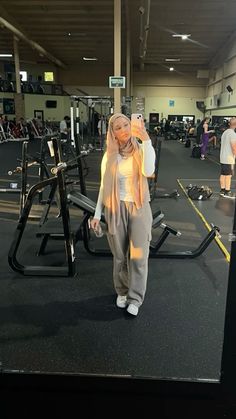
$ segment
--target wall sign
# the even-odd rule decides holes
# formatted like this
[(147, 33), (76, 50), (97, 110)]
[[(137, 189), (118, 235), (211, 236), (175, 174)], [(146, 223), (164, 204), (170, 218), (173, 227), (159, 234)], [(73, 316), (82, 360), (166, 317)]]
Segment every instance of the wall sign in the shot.
[(14, 99), (3, 98), (3, 113), (7, 115), (15, 114), (15, 106)]
[(109, 88), (125, 88), (125, 77), (123, 76), (109, 76)]

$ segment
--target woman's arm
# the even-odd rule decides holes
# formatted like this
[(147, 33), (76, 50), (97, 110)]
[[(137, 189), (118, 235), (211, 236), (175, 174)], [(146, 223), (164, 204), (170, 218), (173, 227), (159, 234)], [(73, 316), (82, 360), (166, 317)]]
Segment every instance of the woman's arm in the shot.
[(100, 186), (99, 193), (96, 206), (94, 217), (94, 219), (100, 220), (103, 208), (103, 181), (105, 170), (107, 159), (107, 154), (105, 153), (102, 160), (101, 167), (101, 181)]
[(142, 121), (141, 119), (141, 126), (133, 124), (132, 127), (132, 135), (138, 138), (143, 142), (140, 146), (142, 149), (142, 174), (147, 177), (151, 176), (154, 173), (155, 169), (155, 151), (152, 145), (149, 135), (146, 130), (143, 119)]
[(208, 130), (208, 124), (204, 124), (203, 126), (204, 132), (205, 134), (214, 132), (214, 130)]
[(152, 144), (151, 140), (145, 140), (147, 141), (143, 141), (142, 146), (142, 174), (147, 177), (151, 176), (154, 173), (155, 169), (155, 160), (156, 156), (155, 155), (155, 151), (152, 145)]
[(102, 211), (103, 207), (103, 189), (101, 185), (100, 186), (99, 193), (96, 206), (94, 217), (95, 219), (100, 220), (101, 218)]

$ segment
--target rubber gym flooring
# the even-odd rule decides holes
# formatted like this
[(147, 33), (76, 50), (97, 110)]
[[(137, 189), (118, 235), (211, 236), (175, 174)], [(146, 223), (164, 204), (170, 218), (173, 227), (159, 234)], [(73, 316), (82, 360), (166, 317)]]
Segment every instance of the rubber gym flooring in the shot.
[[(188, 260), (150, 259), (148, 286), (145, 300), (137, 318), (130, 318), (124, 310), (116, 308), (112, 279), (112, 260), (108, 257), (94, 257), (86, 253), (80, 241), (76, 246), (77, 274), (76, 278), (25, 277), (12, 271), (8, 264), (7, 258), (18, 218), (17, 195), (0, 194), (0, 219), (1, 233), (0, 252), (1, 268), (0, 291), (0, 359), (3, 371), (17, 371), (21, 372), (87, 374), (106, 376), (170, 379), (179, 381), (218, 382), (220, 375), (225, 308), (229, 265), (227, 259), (230, 249), (227, 235), (231, 232), (234, 202), (219, 197), (219, 179), (218, 150), (205, 161), (190, 158), (191, 151), (176, 141), (164, 141), (162, 145), (159, 173), (158, 193), (178, 189), (180, 195), (177, 199), (169, 198), (156, 198), (152, 203), (153, 210), (160, 206), (165, 215), (165, 222), (181, 231), (181, 238), (169, 237), (161, 249), (170, 251), (189, 250), (196, 248), (207, 233), (207, 223), (213, 223), (221, 229), (221, 247), (214, 241), (199, 258)], [(8, 142), (0, 145), (1, 188), (13, 181), (19, 182), (17, 175), (7, 177), (7, 172), (18, 165), (16, 159), (21, 154), (21, 143)], [(92, 152), (87, 159), (90, 171), (86, 180), (89, 197), (96, 199), (99, 179), (101, 152)], [(209, 201), (190, 203), (184, 189), (189, 183), (210, 186), (214, 192)], [(30, 238), (31, 226), (21, 254), (26, 264), (38, 263), (35, 255), (39, 244), (33, 234)], [(40, 256), (41, 263), (57, 264), (63, 256), (60, 243), (51, 241), (45, 256)], [(30, 152), (34, 153), (40, 147), (36, 139), (30, 146)], [(32, 169), (30, 183), (37, 179), (37, 171)], [(73, 218), (77, 218), (77, 209), (73, 208)], [(95, 245), (99, 247), (101, 242), (97, 238)], [(161, 233), (158, 228), (154, 235)]]

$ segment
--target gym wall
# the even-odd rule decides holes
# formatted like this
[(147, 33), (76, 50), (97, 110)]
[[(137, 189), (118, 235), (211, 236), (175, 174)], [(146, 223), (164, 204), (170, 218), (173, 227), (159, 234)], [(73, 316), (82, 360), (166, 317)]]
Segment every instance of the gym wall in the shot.
[[(66, 114), (70, 114), (70, 100), (69, 96), (42, 95), (36, 94), (24, 94), (25, 115), (25, 119), (32, 119), (34, 116), (34, 110), (42, 110), (44, 114), (44, 119), (50, 119), (56, 121), (61, 121)], [(1, 103), (3, 98), (10, 99), (15, 98), (13, 93), (7, 93), (0, 92), (0, 101)], [(46, 108), (46, 100), (54, 100), (58, 103), (56, 108)], [(11, 120), (15, 117), (15, 114), (8, 114), (8, 119)]]
[[(236, 65), (236, 41), (234, 40), (228, 43), (221, 52), (212, 62), (211, 65), (209, 82), (207, 87), (205, 103), (208, 114), (214, 113), (214, 115), (236, 115), (236, 75), (235, 71)], [(231, 87), (233, 91), (231, 92), (227, 91), (227, 86)], [(217, 96), (219, 98), (218, 103), (213, 99)]]
[[(71, 95), (77, 95), (79, 96), (84, 94), (79, 90), (81, 90), (84, 92), (88, 95), (99, 96), (103, 95), (104, 96), (113, 96), (113, 89), (111, 90), (108, 86), (108, 79), (107, 81), (107, 85), (100, 85), (96, 86), (86, 85), (64, 85), (63, 87), (66, 92)], [(121, 94), (125, 94), (125, 88), (124, 91), (124, 93), (122, 88)]]
[[(205, 81), (200, 80), (192, 74), (188, 78), (177, 75), (163, 76), (150, 73), (134, 73), (134, 80), (133, 97), (145, 97), (145, 115), (147, 119), (150, 113), (160, 113), (160, 117), (166, 117), (172, 114), (194, 114), (196, 119), (201, 118), (202, 120), (203, 114), (196, 106), (196, 101), (204, 101), (206, 90)], [(135, 111), (135, 102), (133, 102), (133, 111)]]
[[(69, 96), (43, 95), (25, 94), (25, 115), (26, 119), (30, 119), (34, 117), (34, 110), (43, 110), (44, 114), (44, 120), (49, 118), (52, 120), (58, 121), (62, 120), (65, 115), (70, 113), (70, 100)], [(46, 108), (46, 100), (54, 100), (58, 103), (56, 108)]]

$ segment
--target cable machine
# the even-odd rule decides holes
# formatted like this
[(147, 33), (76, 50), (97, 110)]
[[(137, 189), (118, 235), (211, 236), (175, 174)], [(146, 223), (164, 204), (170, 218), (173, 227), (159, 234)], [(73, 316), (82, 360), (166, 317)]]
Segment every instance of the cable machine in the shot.
[[(110, 96), (71, 96), (70, 116), (71, 120), (71, 143), (74, 147), (74, 139), (76, 134), (80, 139), (80, 144), (82, 149), (86, 148), (86, 145), (84, 141), (84, 127), (83, 112), (81, 108), (82, 103), (87, 109), (87, 134), (89, 139), (93, 138), (92, 142), (95, 147), (96, 127), (97, 129), (95, 115), (96, 111), (100, 116), (104, 115), (106, 119), (111, 112), (113, 100)], [(99, 112), (97, 109), (98, 106)]]

